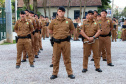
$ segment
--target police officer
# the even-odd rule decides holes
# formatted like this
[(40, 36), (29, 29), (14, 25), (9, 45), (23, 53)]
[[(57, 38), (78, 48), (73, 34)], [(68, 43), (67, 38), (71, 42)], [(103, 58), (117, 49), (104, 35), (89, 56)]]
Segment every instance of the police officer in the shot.
[(115, 40), (116, 43), (117, 31), (118, 31), (117, 24), (115, 19), (113, 19), (113, 27), (114, 27), (111, 32), (112, 34), (112, 42)]
[(67, 73), (69, 78), (73, 79), (76, 77), (73, 74), (72, 68), (71, 65), (70, 51), (71, 53), (70, 46), (70, 37), (72, 36), (70, 36), (74, 29), (74, 26), (72, 21), (71, 20), (64, 17), (65, 12), (65, 8), (63, 7), (59, 7), (57, 11), (58, 16), (57, 17), (57, 18), (52, 21), (49, 26), (49, 30), (50, 34), (53, 34), (54, 41), (53, 50), (54, 59), (53, 68), (53, 73), (51, 77), (50, 78), (50, 79), (54, 79), (58, 77), (57, 76), (59, 69), (59, 63), (61, 55), (61, 50), (63, 53), (64, 63), (66, 67)]
[(111, 40), (110, 35), (111, 37), (111, 31), (113, 28), (112, 20), (108, 18), (106, 18), (107, 14), (107, 11), (106, 10), (102, 10), (101, 13), (101, 20), (99, 20), (100, 27), (102, 31), (101, 32), (99, 39), (99, 54), (100, 52), (99, 56), (101, 53), (101, 51), (104, 46), (107, 54), (106, 56), (107, 60), (107, 65), (110, 66), (115, 66), (112, 64), (111, 57)]
[[(121, 37), (122, 41), (125, 41), (126, 39), (126, 28), (123, 28), (122, 26), (122, 32)], [(124, 25), (126, 25), (126, 18), (123, 24)]]
[[(34, 12), (32, 11), (25, 10), (26, 16), (26, 20), (30, 21), (32, 23), (33, 27), (33, 33), (32, 31), (31, 36), (32, 50), (33, 57), (35, 54), (35, 49), (34, 36), (34, 32), (35, 34), (34, 29), (35, 31), (37, 27), (36, 24), (34, 17), (33, 19), (34, 15)], [(27, 53), (24, 47), (23, 54), (23, 58), (22, 62), (26, 62), (26, 57)], [(27, 56), (27, 58), (28, 58), (28, 57)], [(34, 60), (34, 62), (35, 62), (35, 61)]]
[(20, 68), (21, 61), (21, 57), (23, 49), (25, 48), (28, 53), (30, 66), (33, 67), (34, 67), (33, 60), (34, 60), (32, 52), (31, 48), (32, 50), (31, 40), (31, 36), (30, 35), (33, 31), (33, 26), (31, 22), (26, 20), (25, 16), (26, 18), (26, 15), (24, 11), (21, 11), (20, 13), (20, 17), (21, 19), (16, 22), (14, 29), (18, 36), (17, 49), (17, 59), (16, 68)]
[(82, 72), (84, 73), (88, 71), (87, 67), (88, 69), (88, 56), (90, 51), (93, 50), (94, 57), (94, 61), (96, 69), (96, 71), (101, 72), (103, 71), (100, 69), (100, 64), (99, 49), (99, 41), (98, 36), (100, 35), (100, 31), (101, 31), (99, 27), (99, 24), (95, 21), (93, 19), (94, 14), (93, 11), (88, 11), (88, 20), (84, 22), (82, 27), (81, 34), (85, 39), (84, 40), (84, 49), (83, 64), (83, 68)]

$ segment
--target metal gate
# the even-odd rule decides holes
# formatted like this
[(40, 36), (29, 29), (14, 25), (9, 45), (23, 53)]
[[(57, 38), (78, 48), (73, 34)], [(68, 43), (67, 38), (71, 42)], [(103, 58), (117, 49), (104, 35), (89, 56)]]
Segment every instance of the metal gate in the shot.
[(6, 38), (6, 17), (5, 8), (0, 8), (0, 41)]

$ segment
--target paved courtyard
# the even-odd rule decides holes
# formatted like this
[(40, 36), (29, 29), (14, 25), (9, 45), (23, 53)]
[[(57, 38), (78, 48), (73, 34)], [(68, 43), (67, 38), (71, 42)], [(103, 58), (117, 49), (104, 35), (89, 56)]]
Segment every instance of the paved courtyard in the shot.
[(126, 84), (126, 42), (122, 42), (118, 40), (118, 42), (112, 42), (112, 58), (113, 64), (116, 66), (112, 67), (107, 66), (107, 63), (101, 60), (100, 64), (103, 71), (102, 73), (99, 73), (95, 71), (94, 62), (90, 61), (91, 57), (89, 57), (88, 72), (86, 73), (82, 73), (82, 69), (83, 69), (82, 65), (83, 61), (83, 51), (82, 47), (83, 47), (82, 41), (71, 41), (71, 56), (72, 66), (74, 74), (77, 77), (74, 79), (69, 79), (67, 76), (66, 70), (63, 61), (63, 59), (61, 58), (59, 71), (58, 78), (54, 80), (50, 80), (50, 75), (51, 77), (53, 68), (48, 67), (51, 63), (52, 53), (52, 48), (49, 39), (47, 39), (41, 42), (43, 42), (43, 48), (44, 50), (40, 52), (39, 59), (34, 59), (36, 60), (35, 65), (34, 69), (33, 67), (32, 69), (29, 65), (28, 59), (27, 62), (21, 64), (21, 67), (18, 69), (15, 68), (16, 60), (16, 52), (17, 54), (16, 48), (16, 44), (8, 45), (0, 45), (0, 84)]

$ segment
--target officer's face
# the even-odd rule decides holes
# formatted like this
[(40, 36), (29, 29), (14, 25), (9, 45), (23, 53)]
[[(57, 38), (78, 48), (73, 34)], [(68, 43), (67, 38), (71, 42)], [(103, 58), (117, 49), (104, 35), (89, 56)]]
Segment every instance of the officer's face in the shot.
[(108, 15), (107, 14), (106, 12), (101, 12), (101, 17), (104, 18)]
[(27, 11), (25, 11), (26, 15), (29, 15), (29, 12)]
[(35, 15), (35, 18), (38, 19), (38, 17), (39, 16)]
[(95, 14), (89, 13), (88, 15), (88, 19), (93, 19), (94, 15)]
[(64, 17), (65, 12), (61, 11), (63, 10), (58, 10), (57, 13), (59, 17)]
[(25, 19), (26, 14), (20, 14), (20, 18), (23, 19)]
[(101, 18), (101, 16), (97, 16), (97, 19), (100, 20)]
[(94, 13), (95, 18), (98, 14), (95, 10)]
[(32, 17), (35, 15), (30, 13), (29, 15)]

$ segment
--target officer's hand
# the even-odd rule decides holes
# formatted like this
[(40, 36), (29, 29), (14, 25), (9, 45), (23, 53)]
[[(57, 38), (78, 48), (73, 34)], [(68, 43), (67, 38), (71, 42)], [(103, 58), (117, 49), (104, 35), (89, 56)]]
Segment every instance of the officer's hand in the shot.
[(89, 42), (93, 42), (94, 38), (92, 37), (90, 37), (89, 40)]

